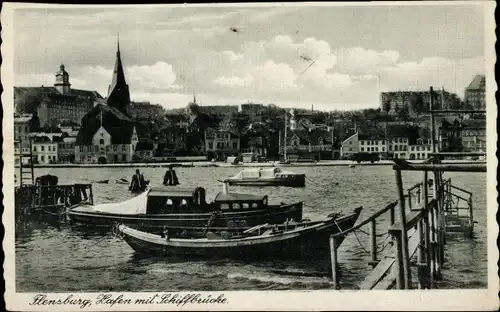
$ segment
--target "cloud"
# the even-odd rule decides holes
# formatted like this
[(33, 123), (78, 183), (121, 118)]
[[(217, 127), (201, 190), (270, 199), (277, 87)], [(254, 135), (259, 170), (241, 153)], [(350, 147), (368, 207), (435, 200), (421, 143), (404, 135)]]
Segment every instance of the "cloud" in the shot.
[(375, 73), (386, 67), (390, 67), (395, 65), (399, 59), (399, 52), (390, 50), (380, 52), (360, 47), (354, 47), (352, 48), (344, 48), (337, 51), (337, 66), (341, 69), (351, 73)]
[(140, 90), (165, 90), (171, 88), (178, 88), (179, 86), (175, 85), (176, 77), (172, 65), (165, 62), (156, 62), (155, 64), (138, 66), (137, 64), (126, 69), (128, 75), (127, 76), (130, 87), (134, 87)]
[(216, 85), (230, 87), (242, 87), (246, 85), (248, 86), (249, 84), (253, 82), (253, 77), (249, 75), (244, 78), (242, 78), (234, 76), (230, 77), (222, 76), (217, 78), (214, 82)]
[(228, 58), (230, 62), (234, 62), (242, 58), (243, 56), (243, 54), (236, 54), (235, 52), (228, 50), (224, 51), (221, 53)]

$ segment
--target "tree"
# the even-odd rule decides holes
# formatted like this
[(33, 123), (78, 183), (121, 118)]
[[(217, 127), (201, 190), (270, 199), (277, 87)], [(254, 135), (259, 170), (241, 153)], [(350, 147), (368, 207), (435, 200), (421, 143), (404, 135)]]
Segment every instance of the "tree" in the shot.
[(391, 109), (391, 100), (387, 100), (382, 103), (382, 107), (383, 111), (387, 114), (389, 114), (389, 113)]
[(423, 98), (421, 94), (417, 94), (413, 93), (410, 97), (409, 101), (410, 107), (412, 114), (416, 114), (417, 115), (422, 113), (425, 111), (424, 107), (424, 103)]
[(397, 111), (397, 114), (399, 118), (399, 119), (404, 121), (409, 120), (409, 110), (407, 105), (401, 105)]

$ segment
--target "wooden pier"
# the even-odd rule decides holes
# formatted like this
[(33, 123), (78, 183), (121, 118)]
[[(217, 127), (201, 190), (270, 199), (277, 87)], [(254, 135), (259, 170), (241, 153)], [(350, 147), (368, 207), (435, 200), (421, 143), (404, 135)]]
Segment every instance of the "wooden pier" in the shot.
[[(367, 264), (372, 266), (372, 270), (359, 285), (359, 289), (409, 289), (416, 288), (421, 289), (435, 288), (435, 281), (441, 278), (442, 270), (445, 259), (446, 236), (459, 234), (468, 237), (472, 237), (474, 224), (473, 216), (472, 193), (462, 188), (453, 185), (451, 179), (443, 179), (443, 172), (486, 172), (486, 164), (441, 164), (439, 159), (434, 158), (423, 164), (412, 164), (402, 160), (396, 160), (394, 167), (397, 188), (398, 200), (375, 212), (369, 217), (351, 229), (331, 236), (330, 241), (331, 250), (332, 276), (335, 289), (340, 289), (340, 282), (338, 278), (338, 251), (334, 248), (336, 239), (342, 236), (351, 235), (365, 227), (369, 228), (370, 259)], [(422, 171), (422, 181), (406, 190), (403, 190), (402, 171)], [(385, 254), (379, 251), (387, 246), (380, 247), (379, 237), (384, 235), (377, 234), (376, 230), (381, 224), (387, 227), (386, 236), (390, 237), (389, 245), (392, 247)], [(412, 281), (412, 265), (417, 277), (417, 281)]]

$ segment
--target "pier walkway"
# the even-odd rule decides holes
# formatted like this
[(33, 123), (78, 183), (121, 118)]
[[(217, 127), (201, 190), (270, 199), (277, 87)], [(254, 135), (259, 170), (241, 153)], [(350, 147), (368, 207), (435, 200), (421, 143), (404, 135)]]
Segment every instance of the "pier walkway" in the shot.
[[(332, 277), (335, 288), (340, 289), (338, 259), (335, 240), (341, 237), (356, 235), (357, 231), (363, 232), (363, 228), (368, 227), (370, 259), (367, 264), (373, 267), (362, 282), (358, 285), (358, 289), (410, 289), (414, 288), (423, 289), (435, 288), (435, 281), (441, 278), (443, 265), (445, 260), (445, 248), (447, 235), (462, 235), (472, 238), (474, 225), (472, 199), (473, 193), (453, 185), (451, 179), (443, 179), (443, 172), (486, 172), (486, 164), (442, 164), (438, 158), (431, 158), (427, 162), (419, 164), (410, 163), (403, 160), (395, 160), (393, 168), (395, 172), (396, 178), (398, 200), (377, 211), (354, 227), (348, 230), (331, 236), (330, 240), (332, 272)], [(422, 181), (404, 191), (401, 171), (423, 171)], [(376, 233), (379, 226), (388, 229), (382, 233)]]

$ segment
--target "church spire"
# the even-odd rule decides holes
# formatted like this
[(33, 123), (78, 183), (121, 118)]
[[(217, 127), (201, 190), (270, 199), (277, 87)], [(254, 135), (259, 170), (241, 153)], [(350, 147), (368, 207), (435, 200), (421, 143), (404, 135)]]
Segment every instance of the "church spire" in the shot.
[(115, 65), (114, 69), (111, 83), (109, 87), (107, 100), (107, 104), (118, 109), (127, 114), (127, 108), (130, 102), (129, 86), (126, 83), (125, 76), (121, 59), (120, 49), (119, 42), (119, 36), (118, 34), (117, 43), (117, 48)]

